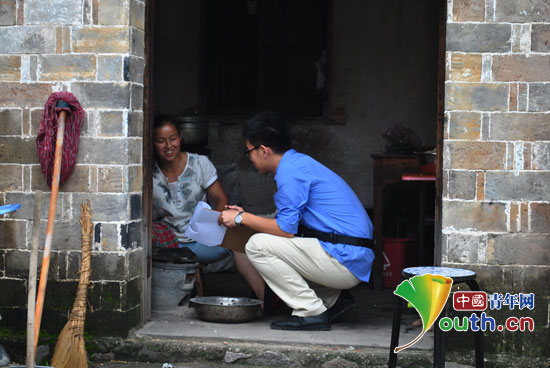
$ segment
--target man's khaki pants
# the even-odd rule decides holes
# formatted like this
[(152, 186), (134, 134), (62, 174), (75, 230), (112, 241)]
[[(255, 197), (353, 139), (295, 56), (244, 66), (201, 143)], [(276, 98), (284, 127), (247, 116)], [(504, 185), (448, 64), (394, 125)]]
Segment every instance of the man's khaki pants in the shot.
[(293, 315), (304, 317), (317, 315), (322, 313), (334, 305), (342, 289), (347, 289), (357, 285), (360, 281), (345, 267), (325, 251), (317, 239), (296, 237), (288, 238), (262, 233), (257, 233), (250, 238), (246, 245), (246, 254), (254, 266), (262, 276), (271, 289), (293, 310)]

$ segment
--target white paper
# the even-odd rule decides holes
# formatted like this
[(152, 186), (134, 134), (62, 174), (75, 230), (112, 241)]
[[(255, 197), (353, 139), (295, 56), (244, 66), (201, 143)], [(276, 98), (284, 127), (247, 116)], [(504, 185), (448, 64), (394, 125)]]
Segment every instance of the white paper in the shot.
[(199, 201), (185, 232), (184, 235), (191, 239), (208, 246), (217, 246), (221, 244), (225, 235), (226, 227), (218, 224), (218, 219), (220, 215), (219, 211), (212, 210), (210, 206), (205, 201)]

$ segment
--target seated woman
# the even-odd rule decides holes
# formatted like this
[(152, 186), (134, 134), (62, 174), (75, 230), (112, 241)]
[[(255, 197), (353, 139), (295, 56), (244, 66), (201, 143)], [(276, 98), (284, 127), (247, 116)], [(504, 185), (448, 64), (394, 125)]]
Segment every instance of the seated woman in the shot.
[[(231, 251), (222, 247), (210, 247), (187, 238), (184, 234), (194, 211), (199, 201), (205, 201), (207, 197), (215, 202), (217, 211), (223, 211), (228, 203), (228, 199), (218, 179), (215, 167), (206, 156), (180, 151), (181, 139), (181, 129), (168, 114), (155, 117), (154, 128), (154, 138), (155, 166), (153, 170), (153, 221), (161, 222), (173, 231), (181, 247), (186, 247), (196, 254), (199, 262), (205, 264), (217, 262), (231, 255)], [(264, 288), (264, 281), (244, 253), (235, 252), (235, 263), (239, 271), (248, 282), (254, 291), (259, 300), (263, 300)]]
[(154, 131), (154, 149), (156, 161), (153, 171), (153, 221), (160, 221), (169, 227), (175, 234), (179, 242), (180, 247), (187, 247), (196, 254), (200, 263), (206, 264), (216, 262), (230, 255), (230, 251), (220, 247), (210, 247), (187, 238), (184, 234), (198, 202), (206, 200), (207, 196), (216, 203), (215, 210), (223, 211), (228, 202), (227, 197), (217, 177), (216, 169), (206, 156), (180, 151), (181, 133), (179, 126), (174, 123), (170, 116), (161, 115), (155, 118)]

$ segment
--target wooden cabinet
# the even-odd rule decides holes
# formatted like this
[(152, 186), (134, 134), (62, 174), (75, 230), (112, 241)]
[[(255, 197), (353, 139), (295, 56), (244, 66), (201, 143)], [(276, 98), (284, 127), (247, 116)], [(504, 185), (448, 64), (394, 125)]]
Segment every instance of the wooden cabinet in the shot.
[(400, 182), (402, 174), (408, 172), (420, 172), (420, 165), (418, 155), (413, 154), (409, 155), (373, 154), (374, 164), (374, 208), (373, 217), (375, 248), (375, 261), (373, 267), (371, 281), (376, 289), (382, 288), (382, 243), (384, 224), (384, 191), (389, 185)]

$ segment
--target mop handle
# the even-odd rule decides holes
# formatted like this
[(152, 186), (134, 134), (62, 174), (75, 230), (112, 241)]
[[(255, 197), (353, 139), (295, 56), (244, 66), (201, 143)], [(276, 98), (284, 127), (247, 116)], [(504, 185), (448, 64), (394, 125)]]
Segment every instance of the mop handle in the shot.
[(36, 354), (44, 300), (50, 260), (51, 245), (53, 237), (54, 225), (58, 196), (60, 175), (63, 144), (65, 125), (66, 111), (61, 110), (59, 114), (54, 161), (53, 175), (52, 180), (50, 201), (46, 236), (38, 291), (35, 314), (34, 345), (33, 351)]

